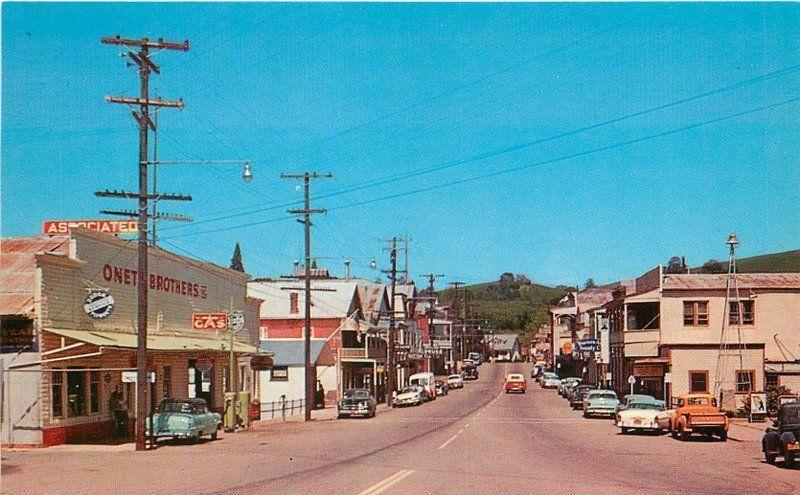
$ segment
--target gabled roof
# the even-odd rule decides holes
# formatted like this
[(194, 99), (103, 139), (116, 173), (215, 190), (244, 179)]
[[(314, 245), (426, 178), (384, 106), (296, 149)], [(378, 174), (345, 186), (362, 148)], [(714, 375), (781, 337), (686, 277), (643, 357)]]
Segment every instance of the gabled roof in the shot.
[[(664, 290), (725, 290), (728, 274), (666, 274), (662, 286)], [(739, 289), (800, 289), (800, 273), (749, 273), (736, 275)]]
[(518, 334), (512, 333), (510, 334), (493, 334), (484, 336), (484, 340), (487, 345), (491, 345), (494, 350), (505, 351), (509, 351), (514, 349), (515, 345), (518, 341)]
[(57, 236), (55, 237), (9, 238), (0, 240), (0, 314), (13, 315), (30, 313), (33, 309), (33, 298), (35, 287), (36, 261), (36, 255), (47, 253), (64, 256), (68, 255), (69, 247), (69, 236)]
[[(269, 339), (260, 342), (259, 349), (274, 352), (273, 363), (276, 366), (303, 366), (305, 363), (305, 345), (304, 340), (300, 339), (283, 340), (279, 339)], [(326, 339), (311, 339), (311, 362), (316, 364), (326, 344)]]
[[(265, 282), (248, 282), (248, 296), (255, 297), (263, 300), (260, 309), (260, 317), (267, 319), (303, 319), (305, 303), (304, 281), (295, 279), (289, 279)], [(345, 318), (355, 315), (360, 318), (362, 309), (356, 282), (352, 281), (345, 282), (340, 280), (334, 281), (320, 279), (311, 281), (311, 318)], [(296, 294), (297, 302), (297, 312), (292, 312), (291, 302), (292, 294)]]

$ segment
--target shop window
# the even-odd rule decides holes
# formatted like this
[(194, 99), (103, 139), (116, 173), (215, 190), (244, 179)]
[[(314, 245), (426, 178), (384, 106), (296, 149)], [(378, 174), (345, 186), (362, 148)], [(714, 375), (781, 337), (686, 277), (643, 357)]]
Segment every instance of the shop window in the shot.
[(767, 387), (779, 387), (780, 385), (780, 376), (776, 374), (768, 374), (765, 376), (766, 386)]
[(67, 403), (68, 409), (67, 411), (68, 417), (73, 417), (86, 415), (86, 405), (87, 401), (86, 392), (86, 379), (85, 372), (81, 371), (67, 371)]
[(271, 373), (271, 381), (288, 381), (288, 366), (273, 366)]
[(755, 373), (753, 370), (736, 370), (736, 389), (737, 393), (749, 393), (754, 389)]
[(702, 371), (689, 371), (690, 387), (690, 391), (695, 392), (708, 393), (708, 371), (704, 370)]
[(707, 326), (709, 322), (708, 301), (684, 301), (683, 305), (684, 321), (684, 326)]
[(52, 372), (51, 393), (51, 410), (53, 418), (59, 418), (63, 417), (63, 374), (62, 372)]
[(164, 399), (171, 398), (172, 381), (171, 378), (171, 366), (163, 366), (162, 387), (162, 396)]
[(298, 293), (294, 292), (293, 292), (289, 294), (290, 300), (290, 313), (294, 314), (298, 314), (299, 313), (299, 309), (298, 298), (299, 297)]
[(100, 405), (101, 401), (100, 396), (100, 371), (89, 371), (89, 406), (91, 414), (100, 412)]
[(754, 325), (754, 300), (742, 300), (737, 303), (735, 300), (729, 303), (729, 324), (734, 325), (739, 324), (740, 319), (739, 310), (740, 306), (742, 311), (741, 320), (742, 325)]

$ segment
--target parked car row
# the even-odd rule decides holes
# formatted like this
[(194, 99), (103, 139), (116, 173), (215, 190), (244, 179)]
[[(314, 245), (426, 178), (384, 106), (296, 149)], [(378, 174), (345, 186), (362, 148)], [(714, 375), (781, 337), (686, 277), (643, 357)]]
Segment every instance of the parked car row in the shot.
[[(717, 407), (716, 399), (710, 394), (693, 393), (677, 397), (673, 400), (672, 408), (667, 408), (666, 402), (644, 394), (627, 394), (620, 400), (615, 391), (599, 388), (593, 385), (583, 383), (580, 377), (559, 377), (553, 372), (531, 372), (543, 388), (555, 388), (561, 396), (568, 400), (571, 407), (582, 411), (584, 417), (611, 417), (623, 435), (635, 431), (645, 431), (657, 434), (669, 432), (673, 438), (688, 440), (691, 435), (698, 434), (711, 438), (715, 436), (726, 442), (729, 425), (728, 417)], [(773, 434), (765, 444), (775, 445)], [(800, 429), (800, 415), (798, 417), (798, 429)]]
[[(428, 372), (418, 373), (410, 376), (407, 384), (395, 393), (391, 407), (418, 406), (439, 397), (448, 395), (451, 390), (464, 388), (464, 380), (478, 379), (477, 363), (465, 361), (461, 374), (452, 374), (442, 379), (436, 379), (433, 373)], [(345, 389), (342, 399), (338, 404), (337, 415), (339, 419), (346, 417), (361, 417), (372, 418), (377, 414), (377, 402), (371, 390), (366, 388)]]

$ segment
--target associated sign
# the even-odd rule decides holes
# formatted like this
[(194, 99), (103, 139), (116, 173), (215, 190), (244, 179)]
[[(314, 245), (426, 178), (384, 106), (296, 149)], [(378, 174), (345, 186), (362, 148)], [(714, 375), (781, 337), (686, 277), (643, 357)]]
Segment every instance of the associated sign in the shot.
[(226, 313), (192, 313), (192, 328), (195, 330), (213, 330), (222, 331), (227, 330), (228, 326), (227, 322), (228, 318)]
[(128, 234), (136, 233), (138, 230), (138, 220), (117, 220), (87, 219), (85, 220), (74, 220), (44, 221), (42, 229), (45, 236), (62, 235), (69, 234), (72, 228), (81, 227), (91, 230), (111, 235)]
[(93, 318), (99, 319), (103, 319), (109, 316), (113, 311), (115, 303), (114, 297), (104, 290), (95, 290), (88, 295), (85, 301), (83, 308), (87, 315)]

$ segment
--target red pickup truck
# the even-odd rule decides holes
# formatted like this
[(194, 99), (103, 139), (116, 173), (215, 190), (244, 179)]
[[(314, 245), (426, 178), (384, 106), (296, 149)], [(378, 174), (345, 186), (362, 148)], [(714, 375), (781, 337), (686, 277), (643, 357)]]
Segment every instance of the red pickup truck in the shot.
[(526, 393), (526, 380), (523, 374), (508, 374), (506, 378), (505, 387), (505, 393)]
[(680, 395), (675, 402), (675, 413), (670, 423), (670, 431), (673, 438), (688, 439), (692, 433), (699, 433), (710, 437), (716, 434), (723, 441), (727, 440), (729, 421), (727, 417), (717, 406), (716, 399), (710, 394), (695, 394)]

